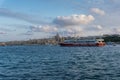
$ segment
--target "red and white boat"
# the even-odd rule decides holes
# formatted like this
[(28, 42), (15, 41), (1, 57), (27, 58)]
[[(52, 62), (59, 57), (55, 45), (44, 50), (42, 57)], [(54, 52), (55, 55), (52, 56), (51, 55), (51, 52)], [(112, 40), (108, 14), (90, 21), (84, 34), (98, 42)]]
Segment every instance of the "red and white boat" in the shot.
[(92, 46), (90, 47), (94, 46), (99, 47), (105, 46), (105, 44), (104, 39), (100, 39), (90, 40), (81, 40), (77, 39), (79, 40), (66, 40), (63, 42), (59, 43), (60, 46), (67, 46), (71, 47), (78, 46), (87, 46), (85, 47), (89, 46), (87, 47)]

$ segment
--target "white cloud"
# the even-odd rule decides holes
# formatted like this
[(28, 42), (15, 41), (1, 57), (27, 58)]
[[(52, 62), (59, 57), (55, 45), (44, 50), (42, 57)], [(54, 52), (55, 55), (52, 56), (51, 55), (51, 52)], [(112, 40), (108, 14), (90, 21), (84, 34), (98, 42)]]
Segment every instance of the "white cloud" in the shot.
[(120, 28), (113, 28), (113, 30), (112, 30), (114, 34), (120, 34)]
[(98, 8), (92, 8), (91, 11), (97, 14), (101, 15), (105, 15), (105, 11), (102, 10)]
[(102, 31), (103, 29), (104, 28), (100, 25), (93, 25), (89, 26), (88, 28), (88, 26), (85, 28), (83, 28), (87, 31)]
[(56, 27), (48, 26), (50, 25), (45, 25), (43, 26), (30, 26), (31, 31), (36, 32), (56, 32), (58, 29)]
[(68, 27), (64, 28), (64, 30), (60, 32), (62, 35), (63, 36), (81, 36), (83, 31), (84, 30), (80, 27), (74, 26), (76, 27)]
[(95, 18), (91, 15), (87, 15), (81, 14), (83, 15), (78, 15), (64, 16), (59, 16), (54, 19), (53, 23), (54, 23), (60, 26), (68, 26), (79, 25), (83, 25), (91, 23)]
[(68, 32), (73, 33), (83, 32), (82, 31), (84, 30), (80, 27), (76, 27), (78, 26), (74, 27), (66, 28)]
[(99, 30), (102, 30), (104, 28), (100, 25), (97, 25), (93, 27), (97, 29)]

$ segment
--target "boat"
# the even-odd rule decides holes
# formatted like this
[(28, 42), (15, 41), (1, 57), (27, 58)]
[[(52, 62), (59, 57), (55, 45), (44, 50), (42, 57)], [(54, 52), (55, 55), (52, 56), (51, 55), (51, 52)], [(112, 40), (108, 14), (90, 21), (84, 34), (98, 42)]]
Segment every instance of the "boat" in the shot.
[(88, 40), (82, 40), (79, 39), (75, 40), (66, 40), (63, 42), (59, 43), (60, 46), (67, 46), (71, 47), (78, 46), (85, 46), (88, 47), (86, 46), (90, 47), (89, 46), (93, 47), (91, 46), (101, 47), (106, 45), (104, 41), (104, 39), (100, 39)]

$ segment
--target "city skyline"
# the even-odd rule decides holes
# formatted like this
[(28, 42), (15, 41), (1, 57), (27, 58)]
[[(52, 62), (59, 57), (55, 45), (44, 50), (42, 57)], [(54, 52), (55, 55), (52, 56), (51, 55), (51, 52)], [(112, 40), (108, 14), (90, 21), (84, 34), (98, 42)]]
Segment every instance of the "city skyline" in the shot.
[(0, 41), (4, 41), (21, 40), (36, 39), (49, 37), (54, 35), (57, 33), (58, 33), (62, 36), (71, 36), (75, 35), (80, 36), (87, 36), (107, 34), (120, 34), (120, 24), (119, 22), (120, 16), (119, 17), (120, 12), (120, 0), (99, 0), (101, 1), (95, 0), (48, 0), (50, 1), (46, 0), (0, 0)]

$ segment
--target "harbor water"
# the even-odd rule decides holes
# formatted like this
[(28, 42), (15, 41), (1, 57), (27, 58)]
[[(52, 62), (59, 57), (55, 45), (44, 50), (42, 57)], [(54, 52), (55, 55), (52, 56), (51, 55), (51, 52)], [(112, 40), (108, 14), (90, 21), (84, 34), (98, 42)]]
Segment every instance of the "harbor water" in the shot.
[(69, 47), (51, 46), (47, 46), (36, 45), (32, 46), (1, 46), (0, 49), (0, 80), (120, 80), (120, 47), (119, 45), (115, 46), (95, 47)]

